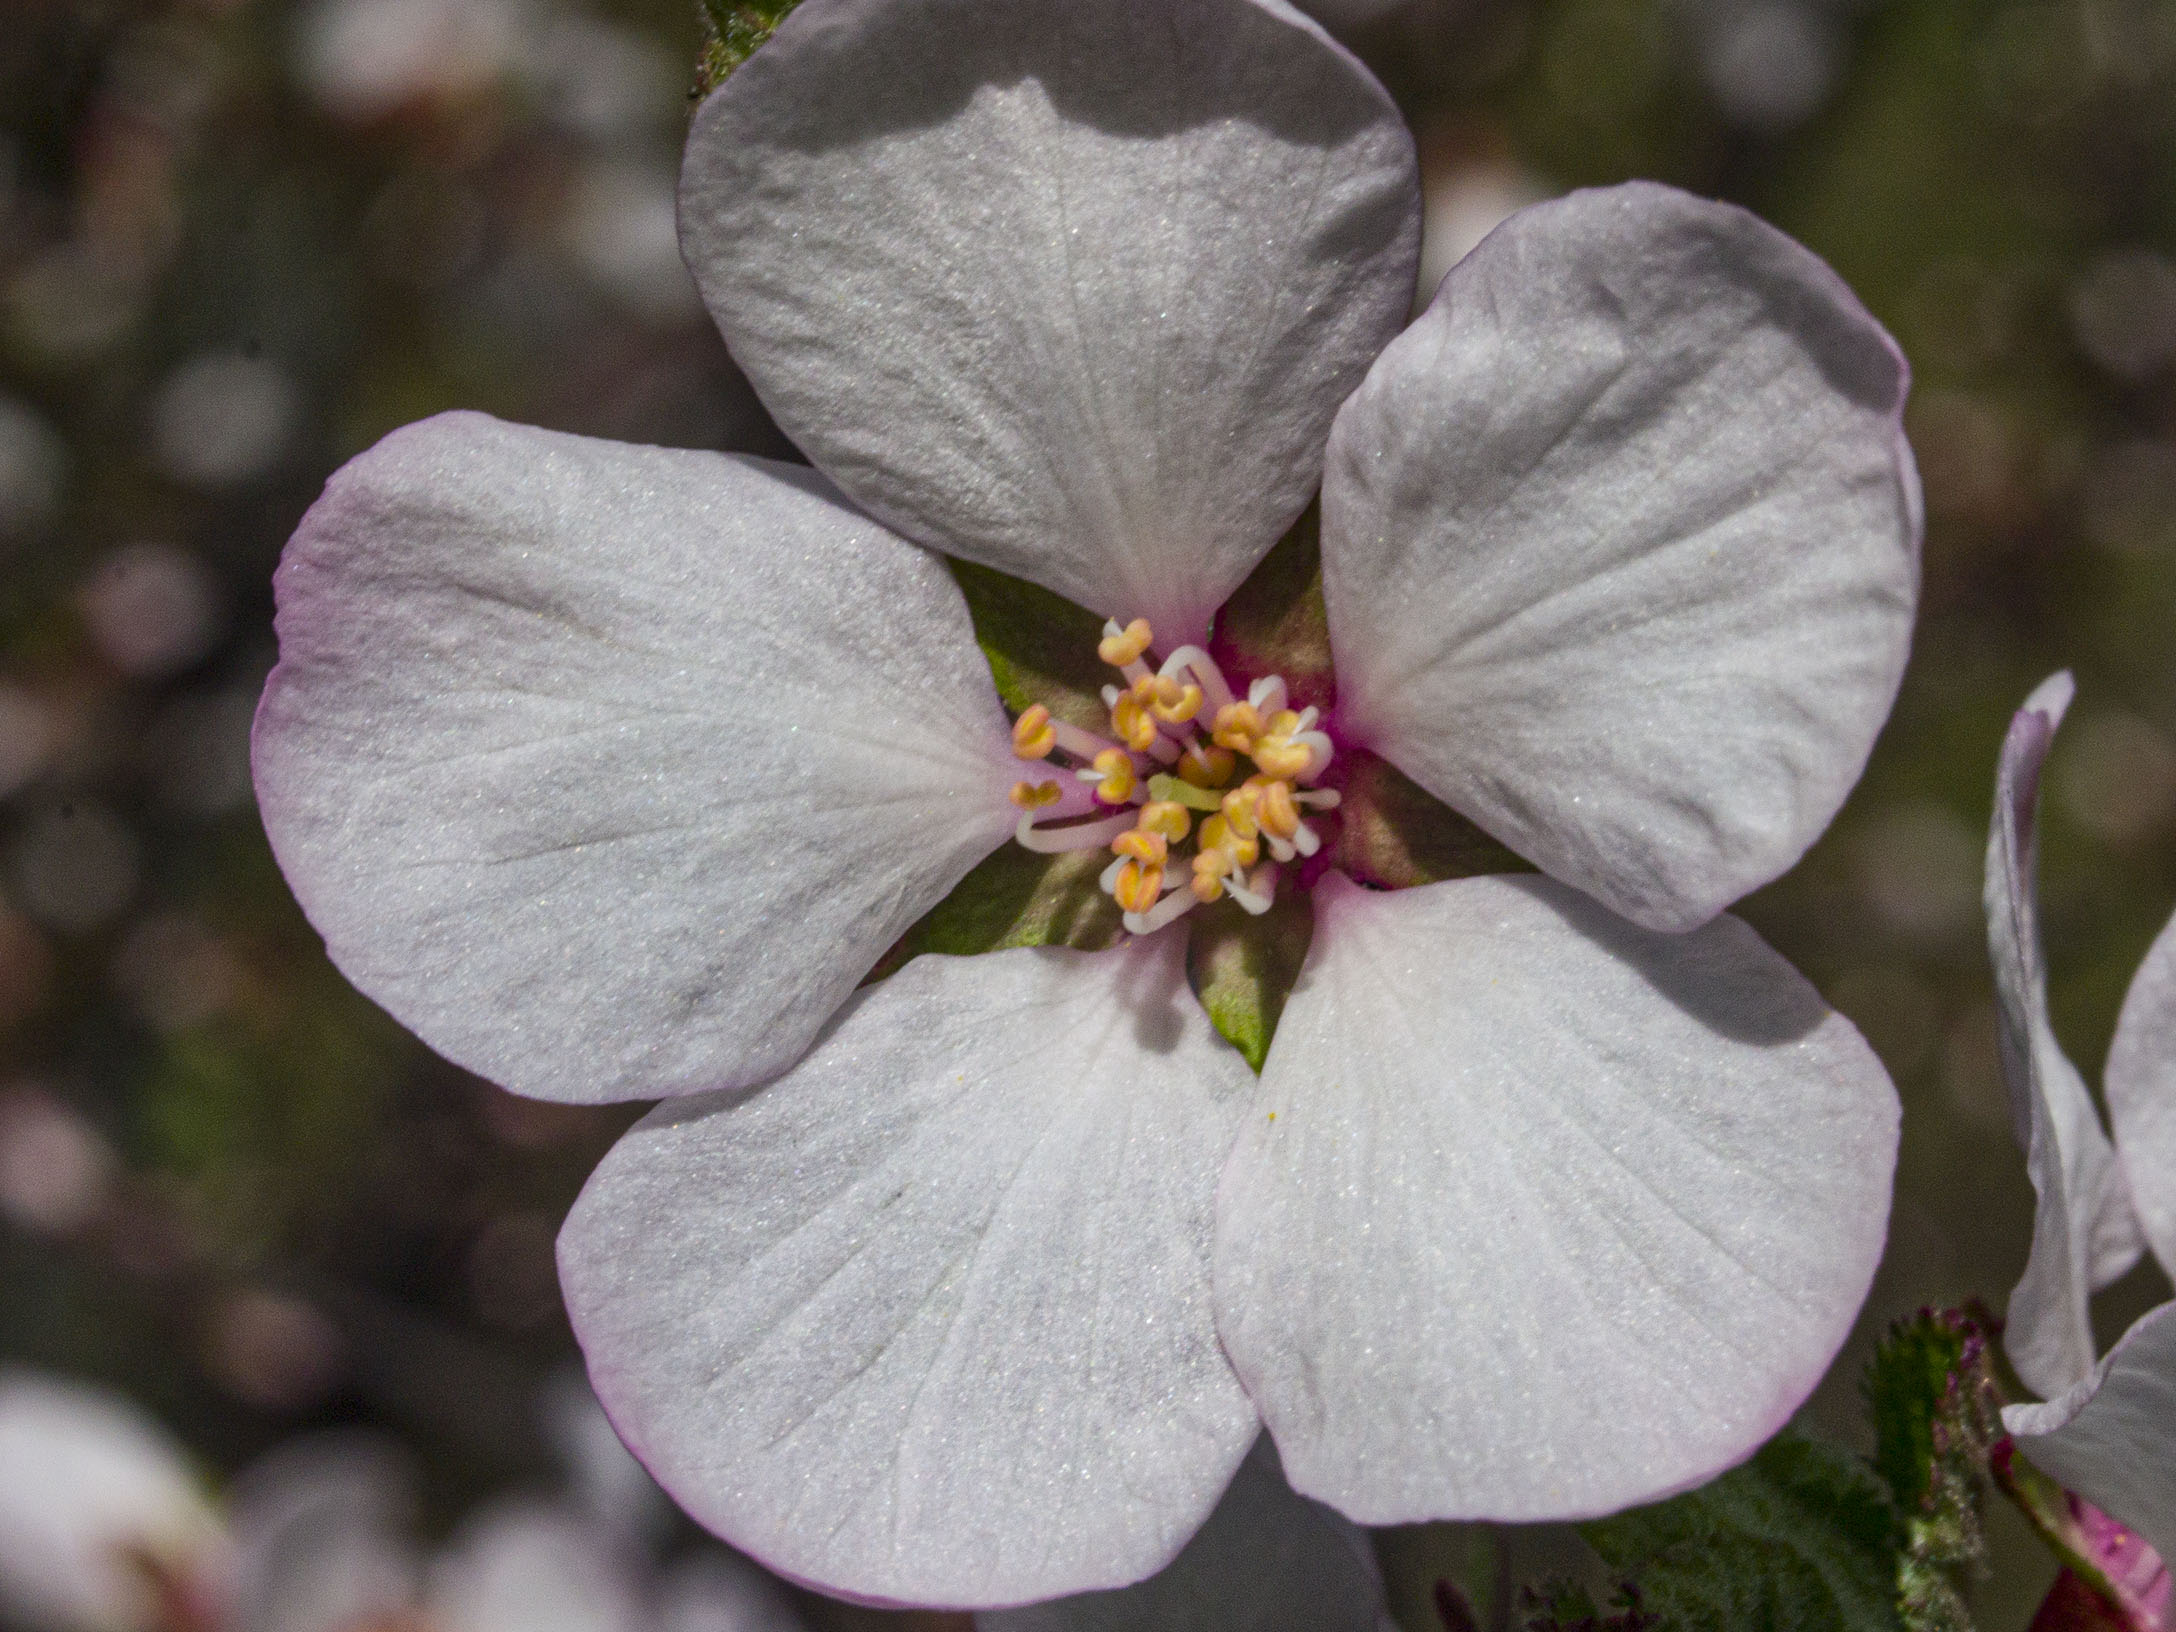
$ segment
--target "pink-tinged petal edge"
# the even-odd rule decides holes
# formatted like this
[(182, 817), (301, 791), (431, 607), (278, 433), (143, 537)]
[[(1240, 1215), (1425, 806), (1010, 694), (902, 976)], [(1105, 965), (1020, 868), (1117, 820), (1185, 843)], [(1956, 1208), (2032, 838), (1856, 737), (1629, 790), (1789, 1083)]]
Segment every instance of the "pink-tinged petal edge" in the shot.
[(815, 472), (752, 458), (596, 441), (459, 413), (405, 426), (341, 469), (296, 530), (275, 578), (280, 654), (257, 714), (252, 750), (259, 807), (280, 867), (343, 975), (455, 1063), (525, 1095), (579, 1103), (753, 1085), (791, 1065), (881, 952), (1010, 832), (1008, 727), (958, 589), (940, 560), (860, 516)]
[(2092, 1373), (2095, 1356), (2087, 1305), (2092, 1290), (2112, 1280), (2135, 1262), (2142, 1246), (2124, 1177), (2082, 1080), (2063, 1052), (2048, 1020), (2045, 972), (2037, 922), (2036, 815), (2041, 769), (2075, 688), (2066, 671), (2044, 681), (2017, 711), (2006, 734), (1998, 766), (1986, 861), (1985, 903), (1998, 1009), (2001, 1060), (2016, 1132), (2038, 1197), (2028, 1264), (2010, 1300), (2003, 1344), (2020, 1377), (2045, 1397), (2059, 1396)]
[(560, 1236), (561, 1286), (598, 1395), (629, 1447), (694, 1518), (776, 1571), (833, 1595), (874, 1603), (992, 1607), (1129, 1584), (1166, 1565), (1212, 1509), (1259, 1424), (1215, 1337), (1207, 1268), (1216, 1176), (1255, 1081), (1185, 988), (1182, 939), (1162, 936), (1094, 955), (1054, 947), (918, 960), (857, 997), (806, 1060), (750, 1097), (667, 1103), (624, 1136), (588, 1181)]
[(1885, 1235), (1899, 1115), (1893, 1087), (1858, 1033), (1745, 925), (1726, 916), (1681, 937), (1641, 930), (1552, 879), (1483, 877), (1392, 893), (1367, 892), (1334, 876), (1317, 889), (1315, 937), (1264, 1068), (1261, 1093), (1220, 1186), (1216, 1267), (1219, 1332), (1277, 1442), (1293, 1486), (1370, 1525), (1444, 1518), (1521, 1521), (1589, 1517), (1692, 1487), (1741, 1459), (1780, 1427), (1824, 1373), (1864, 1299)]

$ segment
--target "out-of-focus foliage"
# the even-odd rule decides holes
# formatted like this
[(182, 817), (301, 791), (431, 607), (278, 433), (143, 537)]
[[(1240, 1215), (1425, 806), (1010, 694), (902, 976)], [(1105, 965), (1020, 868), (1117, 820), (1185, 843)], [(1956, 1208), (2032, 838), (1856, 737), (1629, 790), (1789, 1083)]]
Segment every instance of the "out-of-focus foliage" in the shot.
[[(552, 1233), (588, 1168), (630, 1114), (519, 1102), (433, 1058), (338, 979), (284, 892), (248, 800), (248, 714), (272, 655), (269, 578), (281, 544), (331, 468), (404, 420), (459, 405), (601, 436), (790, 454), (711, 331), (675, 250), (672, 184), (705, 25), (697, 0), (17, 0), (0, 42), (0, 1354), (114, 1382), (158, 1411), (218, 1471), (300, 1427), (363, 1422), (397, 1431), (424, 1454), (429, 1514), (442, 1526), (482, 1491), (547, 1465), (524, 1400), (571, 1348), (552, 1278)], [(1845, 814), (1799, 868), (1743, 909), (1868, 1034), (1905, 1095), (1904, 1147), (1889, 1252), (1860, 1330), (1808, 1414), (1814, 1430), (1869, 1452), (1854, 1383), (1892, 1320), (1975, 1293), (1999, 1299), (2024, 1262), (2032, 1197), (2006, 1123), (1977, 899), (1990, 770), (2007, 714), (2045, 672), (2073, 667), (2080, 698), (2048, 771), (2042, 891), (2056, 1029), (2092, 1079), (2128, 976), (2176, 898), (2176, 8), (2162, 0), (1318, 0), (1317, 10), (1383, 77), (1415, 123), (1427, 192), (1427, 284), (1509, 208), (1568, 187), (1644, 174), (1745, 203), (1825, 254), (1908, 350), (1928, 518), (1921, 631), (1896, 714)], [(1435, 1578), (1457, 1575), (1493, 1610), (1501, 1583), (1582, 1570), (1605, 1599), (1611, 1579), (1565, 1530), (1480, 1536), (1438, 1525), (1378, 1538), (1403, 1624), (1431, 1628)], [(2022, 1629), (2054, 1572), (2005, 1503), (1987, 1511), (1990, 1574), (1961, 1588), (1980, 1627)], [(925, 949), (1088, 935), (1036, 892), (1024, 877), (1010, 921), (921, 925)], [(1261, 1032), (1266, 983), (1243, 947), (1206, 946), (1192, 960), (1235, 1035)], [(1456, 871), (1388, 816), (1357, 865)], [(2108, 1338), (2168, 1292), (2144, 1266), (2102, 1301)], [(1256, 638), (1292, 637), (1304, 582)], [(1003, 654), (1002, 610), (977, 603), (986, 642)]]

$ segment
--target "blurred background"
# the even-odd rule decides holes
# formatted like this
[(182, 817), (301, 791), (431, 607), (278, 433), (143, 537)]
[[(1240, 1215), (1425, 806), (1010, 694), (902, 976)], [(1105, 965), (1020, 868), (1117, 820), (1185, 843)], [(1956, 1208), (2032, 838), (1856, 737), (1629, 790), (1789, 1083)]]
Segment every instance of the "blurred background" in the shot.
[[(0, 82), (0, 1358), (115, 1386), (156, 1413), (216, 1479), (304, 1428), (368, 1424), (408, 1447), (429, 1535), (491, 1493), (557, 1477), (547, 1402), (573, 1351), (552, 1274), (551, 1239), (585, 1172), (634, 1114), (519, 1101), (435, 1059), (333, 973), (273, 867), (250, 802), (246, 728), (273, 653), (269, 572), (330, 470), (400, 423), (456, 405), (616, 439), (787, 452), (704, 318), (675, 246), (672, 190), (700, 29), (690, 0), (6, 0)], [(1905, 1096), (1904, 1151), (1889, 1251), (1865, 1322), (1807, 1416), (1819, 1432), (1860, 1439), (1855, 1383), (1872, 1332), (1922, 1302), (2005, 1294), (2024, 1261), (2032, 1196), (2007, 1128), (1977, 895), (1993, 761), (2008, 713), (2044, 673), (2069, 665), (2081, 688), (2047, 781), (2043, 895), (2056, 1029), (2093, 1080), (2128, 979), (2176, 894), (2176, 4), (2121, 0), (1321, 0), (1316, 10), (1382, 75), (1417, 130), (1427, 194), (1426, 287), (1508, 210), (1574, 186), (1646, 175), (1746, 204), (1824, 254), (1903, 343), (1918, 376), (1909, 421), (1929, 501), (1923, 615), (1902, 698), (1861, 788), (1806, 864), (1743, 909), (1868, 1034)], [(1377, 1538), (1408, 1632), (1429, 1628), (1428, 1582), (1491, 1551), (1491, 1539), (1434, 1526)], [(1981, 1625), (2021, 1629), (2053, 1569), (2000, 1512)], [(2101, 1300), (2105, 1341), (2168, 1290), (2149, 1262)], [(1565, 1538), (1519, 1534), (1513, 1561), (1554, 1566)], [(876, 1625), (887, 1617), (808, 1603), (818, 1626)]]

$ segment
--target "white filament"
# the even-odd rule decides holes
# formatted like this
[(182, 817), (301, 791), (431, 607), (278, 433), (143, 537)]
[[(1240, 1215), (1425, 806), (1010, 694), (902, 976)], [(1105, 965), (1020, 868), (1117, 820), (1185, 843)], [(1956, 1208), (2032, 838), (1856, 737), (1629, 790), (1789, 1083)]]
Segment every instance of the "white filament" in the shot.
[(1038, 853), (1055, 854), (1102, 847), (1134, 825), (1135, 816), (1130, 811), (1098, 821), (1060, 828), (1043, 829), (1036, 826), (1035, 813), (1024, 814), (1016, 826), (1014, 840), (1025, 848)]
[(1204, 649), (1193, 645), (1182, 645), (1167, 657), (1160, 672), (1163, 676), (1176, 678), (1182, 670), (1190, 670), (1203, 691), (1206, 715), (1213, 721), (1217, 713), (1235, 701), (1228, 682), (1219, 667)]
[(1131, 932), (1138, 935), (1150, 934), (1166, 926), (1193, 908), (1198, 902), (1190, 889), (1174, 886), (1169, 888), (1161, 900), (1146, 914), (1127, 912), (1123, 917), (1124, 926)]

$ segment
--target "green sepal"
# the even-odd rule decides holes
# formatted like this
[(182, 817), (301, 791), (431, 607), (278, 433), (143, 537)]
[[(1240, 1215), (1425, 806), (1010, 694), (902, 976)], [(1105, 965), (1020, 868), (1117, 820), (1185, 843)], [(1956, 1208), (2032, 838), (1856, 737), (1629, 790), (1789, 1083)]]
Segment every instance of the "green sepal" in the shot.
[(1533, 872), (1531, 864), (1436, 798), (1387, 761), (1364, 750), (1348, 750), (1341, 755), (1343, 800), (1332, 854), (1333, 864), (1363, 883), (1394, 889), (1481, 875)]
[(1334, 683), (1326, 604), (1321, 574), (1318, 500), (1310, 505), (1221, 608), (1209, 650), (1228, 674), (1258, 677), (1275, 673), (1285, 678), (1295, 709), (1313, 705), (1327, 709), (1333, 700)]
[(1284, 1006), (1303, 963), (1312, 933), (1312, 908), (1304, 891), (1282, 891), (1265, 914), (1252, 916), (1227, 906), (1195, 911), (1189, 920), (1188, 971), (1191, 984), (1216, 1030), (1237, 1048), (1253, 1070), (1260, 1072)]
[[(1115, 944), (1124, 933), (1119, 908), (1097, 885), (1098, 875), (1112, 858), (1105, 849), (1049, 855), (1026, 850), (1008, 840), (968, 874), (879, 960), (865, 980), (879, 980), (922, 952), (967, 955), (1025, 946), (1062, 945), (1095, 951)], [(1016, 715), (1039, 702), (1058, 718), (1100, 733), (1109, 727), (1098, 689), (1115, 675), (1096, 655), (1104, 620), (1046, 589), (973, 563), (947, 557), (1001, 700)], [(1022, 777), (1045, 775), (1046, 767), (1026, 762)]]
[(1922, 1310), (1916, 1317), (1893, 1324), (1870, 1363), (1861, 1389), (1870, 1409), (1876, 1440), (1875, 1463), (1901, 1511), (1914, 1512), (1929, 1495), (1933, 1484), (1937, 1424), (1974, 1330), (1969, 1322), (1948, 1311)]
[(1580, 1527), (1582, 1536), (1622, 1579), (1615, 1616), (1603, 1617), (1584, 1596), (1559, 1587), (1555, 1597), (1529, 1600), (1540, 1614), (1528, 1624), (1544, 1632), (1569, 1632), (1581, 1626), (1684, 1632), (1896, 1632), (1901, 1625), (1894, 1596), (1899, 1525), (1888, 1491), (1861, 1460), (1826, 1445), (1785, 1433), (1762, 1448), (1748, 1463), (1685, 1495)]
[(800, 0), (701, 0), (701, 12), (706, 25), (704, 42), (697, 61), (696, 96), (706, 95), (739, 68), (769, 37)]
[(1109, 712), (1101, 700), (1101, 688), (1119, 677), (1096, 656), (1105, 620), (1049, 590), (971, 562), (948, 558), (946, 562), (966, 599), (976, 639), (989, 664), (1001, 700), (1016, 714), (1040, 703), (1056, 717), (1099, 734), (1109, 731)]
[(1862, 1381), (1876, 1436), (1875, 1466), (1891, 1490), (1903, 1527), (1896, 1588), (1902, 1621), (1913, 1632), (1970, 1632), (1961, 1582), (1984, 1565), (1986, 1551), (1981, 1515), (1992, 1447), (2000, 1435), (2000, 1396), (1993, 1374), (1988, 1324), (1982, 1311), (1969, 1307), (1955, 1310), (1925, 1310), (1891, 1327)]
[[(1485, 874), (1532, 872), (1533, 866), (1375, 754), (1344, 744), (1328, 779), (1344, 798), (1331, 842), (1331, 864), (1362, 883), (1393, 889)], [(1334, 679), (1321, 565), (1318, 503), (1308, 508), (1235, 593), (1220, 614), (1210, 651), (1233, 673), (1249, 676), (1277, 673), (1286, 680), (1295, 707), (1334, 705)]]
[(983, 861), (906, 932), (871, 969), (864, 981), (883, 979), (920, 953), (967, 955), (1027, 946), (1061, 945), (1096, 951), (1115, 944), (1124, 931), (1117, 904), (1098, 887), (1098, 875), (1112, 857), (1103, 848), (1050, 855), (1032, 852), (1008, 841)]

